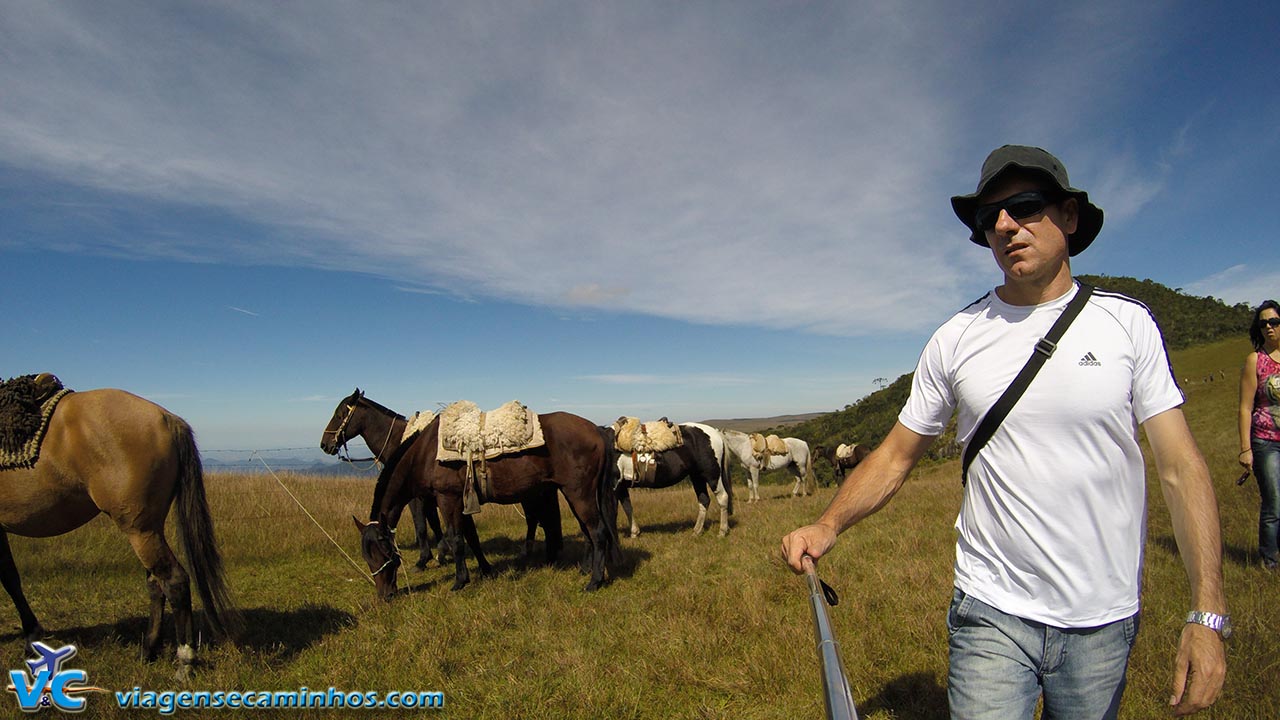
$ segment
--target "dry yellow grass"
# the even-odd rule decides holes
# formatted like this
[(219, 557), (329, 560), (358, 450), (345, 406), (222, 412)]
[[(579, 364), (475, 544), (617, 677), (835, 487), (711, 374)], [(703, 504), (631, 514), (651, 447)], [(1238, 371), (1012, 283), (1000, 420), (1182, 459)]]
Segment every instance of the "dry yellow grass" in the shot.
[[(211, 475), (208, 490), (233, 593), (246, 616), (247, 631), (239, 643), (203, 646), (198, 673), (187, 689), (224, 690), (439, 690), (447, 701), (440, 718), (793, 718), (822, 716), (819, 674), (804, 582), (783, 568), (777, 556), (780, 536), (818, 515), (835, 490), (823, 488), (816, 497), (793, 499), (781, 477), (761, 488), (766, 500), (750, 505), (739, 492), (731, 536), (692, 535), (695, 501), (688, 486), (632, 493), (643, 535), (621, 541), (629, 564), (601, 592), (586, 594), (574, 564), (584, 549), (576, 523), (565, 508), (566, 561), (561, 567), (521, 570), (514, 561), (525, 527), (516, 507), (486, 506), (478, 519), (482, 541), (498, 573), (451, 594), (452, 567), (400, 575), (413, 591), (389, 604), (378, 602), (363, 570), (354, 569), (270, 475)], [(863, 718), (945, 718), (946, 641), (943, 615), (950, 596), (954, 517), (961, 497), (956, 466), (951, 463), (919, 470), (889, 507), (849, 532), (819, 570), (843, 599), (830, 613)], [(120, 534), (102, 517), (81, 530), (52, 540), (11, 539), (30, 601), (55, 641), (78, 644), (74, 666), (86, 670), (92, 683), (115, 690), (175, 690), (172, 662), (143, 663), (137, 658), (147, 610), (142, 571)], [(1238, 365), (1247, 347), (1242, 341), (1188, 351), (1174, 357), (1181, 377), (1224, 370), (1227, 381), (1189, 383), (1187, 412), (1215, 477), (1223, 513), (1227, 589), (1237, 628), (1226, 691), (1211, 718), (1271, 718), (1280, 702), (1280, 645), (1272, 612), (1280, 580), (1256, 568), (1257, 488), (1234, 486), (1234, 408)], [(1143, 626), (1133, 658), (1122, 718), (1164, 718), (1173, 653), (1187, 601), (1186, 581), (1153, 476)], [(351, 515), (366, 516), (373, 482), (282, 475), (280, 479), (350, 555), (360, 560)], [(19, 668), (24, 652), (12, 610), (0, 626), (9, 668)], [(343, 717), (351, 711), (254, 711), (251, 717)], [(93, 696), (83, 717), (123, 717), (106, 696)], [(178, 711), (186, 717), (228, 717), (227, 711)], [(402, 714), (377, 710), (357, 717), (394, 717)]]

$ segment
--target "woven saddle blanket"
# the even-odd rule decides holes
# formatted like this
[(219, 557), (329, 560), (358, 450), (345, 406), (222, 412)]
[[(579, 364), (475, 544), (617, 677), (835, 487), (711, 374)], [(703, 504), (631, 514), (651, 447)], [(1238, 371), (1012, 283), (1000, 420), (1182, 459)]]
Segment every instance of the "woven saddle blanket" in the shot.
[(73, 391), (64, 387), (57, 377), (48, 373), (11, 378), (0, 385), (0, 470), (33, 467), (38, 459), (40, 445), (45, 435), (54, 410), (61, 398)]
[(625, 453), (648, 454), (670, 450), (683, 445), (683, 434), (679, 425), (672, 423), (665, 417), (656, 421), (640, 422), (636, 417), (622, 416), (611, 425), (615, 435), (615, 449)]
[(543, 446), (545, 442), (538, 415), (515, 399), (492, 411), (483, 412), (472, 402), (463, 400), (450, 404), (439, 415), (437, 462), (443, 462), (483, 458), (488, 459)]

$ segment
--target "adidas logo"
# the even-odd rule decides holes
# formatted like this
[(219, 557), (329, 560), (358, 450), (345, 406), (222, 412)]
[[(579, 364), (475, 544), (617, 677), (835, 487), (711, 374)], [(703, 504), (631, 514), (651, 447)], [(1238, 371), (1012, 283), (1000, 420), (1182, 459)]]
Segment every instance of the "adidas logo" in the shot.
[(1087, 352), (1081, 359), (1078, 364), (1081, 366), (1101, 366), (1101, 362), (1096, 358), (1092, 352)]

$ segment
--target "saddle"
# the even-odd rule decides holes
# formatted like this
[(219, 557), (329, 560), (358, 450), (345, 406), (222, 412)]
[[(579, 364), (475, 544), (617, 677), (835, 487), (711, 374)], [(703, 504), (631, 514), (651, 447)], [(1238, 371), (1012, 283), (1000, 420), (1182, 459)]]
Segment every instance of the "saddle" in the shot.
[(641, 423), (636, 417), (622, 416), (611, 425), (615, 434), (614, 447), (631, 461), (632, 477), (626, 477), (626, 469), (621, 461), (619, 482), (626, 480), (631, 481), (633, 485), (648, 485), (652, 483), (656, 474), (657, 460), (657, 453), (683, 446), (683, 434), (680, 427), (664, 417), (659, 420)]
[(836, 457), (839, 459), (846, 460), (854, 457), (856, 449), (858, 446), (856, 443), (852, 444), (845, 444), (841, 443), (836, 450)]
[(73, 391), (65, 388), (57, 377), (49, 373), (11, 378), (0, 385), (0, 470), (33, 467), (38, 459), (40, 446), (55, 408), (60, 399)]
[(615, 448), (624, 453), (650, 454), (670, 450), (683, 445), (683, 434), (680, 427), (664, 417), (656, 421), (641, 423), (634, 417), (622, 416), (611, 425), (615, 433)]
[(429, 411), (420, 411), (415, 413), (407, 419), (405, 430), (400, 441), (402, 443), (423, 431), (436, 418), (436, 413)]
[(491, 495), (486, 462), (498, 457), (544, 446), (545, 440), (537, 414), (516, 400), (511, 401), (492, 411), (483, 412), (471, 401), (462, 400), (449, 405), (439, 415), (437, 462), (464, 461), (467, 469), (463, 495), (465, 515), (480, 513), (480, 504)]
[(790, 452), (784, 441), (777, 434), (772, 434), (767, 437), (760, 433), (750, 434), (752, 453), (763, 467), (767, 467), (772, 456), (786, 456)]

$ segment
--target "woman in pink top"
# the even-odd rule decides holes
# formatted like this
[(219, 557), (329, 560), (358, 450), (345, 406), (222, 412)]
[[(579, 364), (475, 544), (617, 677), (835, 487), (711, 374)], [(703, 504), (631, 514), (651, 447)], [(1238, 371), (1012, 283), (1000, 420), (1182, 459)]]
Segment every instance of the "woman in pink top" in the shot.
[(1242, 449), (1238, 461), (1246, 468), (1252, 467), (1258, 483), (1261, 497), (1259, 528), (1259, 549), (1264, 569), (1275, 570), (1280, 564), (1280, 450), (1280, 304), (1273, 300), (1266, 300), (1256, 309), (1249, 333), (1255, 351), (1246, 356), (1241, 379), (1240, 412), (1240, 440)]

